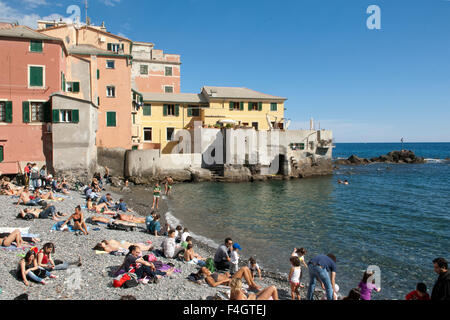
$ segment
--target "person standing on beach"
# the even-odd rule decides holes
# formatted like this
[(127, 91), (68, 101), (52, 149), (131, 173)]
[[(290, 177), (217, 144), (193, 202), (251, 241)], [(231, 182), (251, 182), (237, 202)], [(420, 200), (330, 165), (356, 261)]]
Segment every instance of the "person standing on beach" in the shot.
[[(335, 280), (337, 267), (336, 264), (336, 257), (331, 253), (325, 255), (322, 254), (315, 257), (308, 262), (308, 265), (310, 280), (307, 296), (307, 300), (313, 300), (313, 296), (315, 288), (316, 283), (316, 279), (318, 279), (325, 285), (326, 295), (328, 300), (333, 300), (335, 292)], [(329, 273), (327, 272), (331, 272), (331, 280)]]
[(164, 182), (165, 186), (165, 195), (169, 195), (171, 191), (173, 183), (173, 181), (172, 177), (168, 176), (170, 177), (166, 177)]
[(217, 270), (221, 270), (225, 271), (230, 269), (231, 258), (230, 257), (230, 248), (232, 247), (233, 243), (231, 238), (226, 238), (224, 244), (220, 245), (215, 254), (214, 258), (214, 262)]
[(289, 275), (289, 281), (291, 289), (291, 295), (292, 301), (296, 299), (301, 300), (299, 291), (300, 281), (301, 271), (300, 260), (299, 258), (295, 256), (290, 256), (291, 267)]
[(432, 290), (431, 300), (446, 300), (446, 301), (450, 300), (450, 273), (448, 270), (448, 262), (443, 258), (437, 258), (433, 260), (434, 270), (439, 276)]
[(155, 204), (156, 206), (156, 210), (158, 209), (160, 194), (161, 196), (161, 189), (158, 182), (157, 184), (156, 182), (155, 188), (153, 190), (153, 199), (152, 210), (155, 209)]
[(231, 268), (230, 273), (233, 274), (239, 271), (239, 257), (238, 250), (242, 250), (241, 246), (237, 243), (234, 243), (231, 249), (231, 261), (230, 259), (231, 264)]

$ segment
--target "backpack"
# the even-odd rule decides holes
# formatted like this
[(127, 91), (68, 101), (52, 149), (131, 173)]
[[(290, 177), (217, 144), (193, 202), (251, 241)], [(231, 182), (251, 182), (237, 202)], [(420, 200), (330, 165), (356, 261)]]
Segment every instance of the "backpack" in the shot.
[(212, 258), (207, 258), (206, 261), (206, 266), (209, 270), (209, 271), (213, 273), (216, 270), (214, 262)]
[(181, 261), (185, 261), (184, 260), (185, 249), (180, 250), (177, 254), (177, 260)]
[(130, 280), (125, 281), (123, 285), (121, 286), (124, 288), (132, 288), (138, 286), (139, 283), (138, 282), (135, 278), (131, 278)]
[(133, 231), (135, 230), (135, 226), (131, 226), (118, 223), (108, 223), (107, 228), (110, 229), (114, 230), (129, 231)]

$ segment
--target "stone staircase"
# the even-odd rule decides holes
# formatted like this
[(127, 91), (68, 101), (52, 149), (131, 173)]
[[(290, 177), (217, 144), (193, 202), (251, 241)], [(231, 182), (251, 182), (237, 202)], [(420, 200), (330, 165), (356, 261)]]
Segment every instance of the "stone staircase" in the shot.
[(216, 164), (215, 165), (209, 166), (208, 169), (209, 170), (211, 171), (212, 179), (215, 181), (220, 181), (224, 180), (224, 165), (220, 165)]

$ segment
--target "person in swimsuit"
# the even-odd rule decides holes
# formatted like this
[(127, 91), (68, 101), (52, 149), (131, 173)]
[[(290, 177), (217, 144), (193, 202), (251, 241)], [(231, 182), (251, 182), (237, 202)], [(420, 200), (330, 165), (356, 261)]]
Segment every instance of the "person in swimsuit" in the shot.
[(133, 215), (120, 213), (117, 215), (118, 220), (130, 222), (135, 223), (140, 223), (144, 224), (146, 222), (145, 219), (147, 218), (143, 217), (137, 217)]
[(153, 246), (149, 244), (139, 243), (131, 243), (123, 240), (119, 242), (113, 239), (109, 239), (111, 240), (103, 240), (99, 243), (97, 243), (95, 247), (93, 249), (95, 250), (108, 252), (108, 253), (122, 249), (126, 249), (128, 250), (130, 246), (135, 246), (139, 247), (142, 251), (151, 251), (153, 247)]
[(197, 274), (199, 276), (204, 276), (207, 283), (212, 287), (216, 287), (220, 285), (229, 285), (231, 280), (237, 278), (241, 279), (244, 278), (249, 286), (249, 290), (259, 290), (261, 287), (254, 282), (251, 277), (251, 272), (248, 268), (244, 266), (237, 272), (232, 276), (227, 272), (224, 274), (220, 274), (216, 272), (212, 274), (207, 267), (202, 267)]
[(243, 291), (242, 286), (242, 280), (239, 278), (235, 278), (230, 281), (230, 300), (270, 300), (271, 297), (273, 301), (274, 300), (278, 300), (278, 294), (277, 290), (275, 286), (270, 286), (263, 289), (256, 294), (251, 293), (247, 296), (245, 292)]
[(22, 238), (20, 230), (16, 229), (10, 233), (1, 233), (0, 236), (0, 246), (8, 247), (12, 245), (13, 241), (14, 242), (16, 243), (16, 247), (22, 247), (23, 243), (23, 242), (34, 243), (41, 241), (39, 240), (41, 239), (26, 237)]
[(115, 211), (109, 210), (108, 205), (109, 204), (102, 202), (104, 203), (97, 204), (93, 203), (92, 199), (90, 198), (87, 199), (86, 208), (87, 206), (88, 211), (92, 211), (98, 213), (106, 214), (111, 215), (115, 215), (116, 213)]
[(165, 195), (169, 195), (172, 189), (173, 181), (172, 177), (169, 176), (168, 178), (167, 176), (164, 182), (165, 186)]
[[(16, 206), (18, 206), (21, 202), (25, 205), (30, 206), (38, 206), (42, 199), (38, 198), (36, 198), (30, 194), (28, 186), (25, 186), (22, 192), (20, 193), (18, 202), (17, 202)], [(33, 197), (33, 199), (30, 198)]]
[(152, 211), (155, 207), (156, 204), (156, 209), (158, 209), (160, 195), (161, 193), (161, 189), (158, 182), (157, 184), (156, 182), (155, 188), (153, 190), (153, 198)]
[(60, 227), (61, 228), (73, 219), (74, 223), (74, 229), (76, 230), (80, 230), (86, 235), (88, 235), (87, 228), (84, 220), (84, 216), (80, 206), (77, 206), (75, 209), (75, 213), (70, 216)]
[[(57, 264), (53, 261), (52, 256), (55, 252), (55, 247), (53, 243), (47, 243), (45, 244), (44, 244), (42, 249), (38, 252), (37, 257), (37, 262), (38, 266), (43, 268), (47, 270), (47, 271), (60, 270), (64, 270), (68, 269), (69, 265), (70, 264), (66, 262), (62, 262)], [(79, 258), (77, 262), (71, 264), (75, 264), (79, 266), (81, 265), (81, 258), (79, 255)]]
[(34, 192), (34, 196), (35, 198), (39, 198), (43, 200), (60, 200), (56, 198), (55, 198), (53, 193), (54, 192), (50, 191), (46, 193), (42, 193), (40, 189), (40, 187), (36, 187)]
[(193, 248), (193, 244), (191, 243), (192, 244), (188, 244), (184, 254), (184, 261), (188, 262), (192, 260), (197, 263), (200, 261), (204, 261), (205, 259), (199, 255), (195, 253)]
[(35, 209), (31, 208), (22, 209), (20, 213), (18, 214), (18, 218), (22, 218), (23, 219), (28, 220), (28, 216), (31, 215), (35, 218), (45, 219), (51, 217), (51, 219), (56, 221), (60, 221), (61, 220), (57, 218), (63, 218), (61, 217), (68, 215), (63, 213), (57, 212), (56, 211), (55, 207), (49, 205), (47, 208), (43, 209), (33, 208)]

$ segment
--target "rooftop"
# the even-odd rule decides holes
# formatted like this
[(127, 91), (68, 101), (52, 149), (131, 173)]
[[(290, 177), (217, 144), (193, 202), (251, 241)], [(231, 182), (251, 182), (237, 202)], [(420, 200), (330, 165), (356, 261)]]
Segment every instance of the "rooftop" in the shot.
[(150, 93), (142, 92), (143, 98), (144, 101), (161, 102), (185, 103), (197, 103), (195, 104), (204, 103), (209, 103), (202, 94), (180, 93)]
[(19, 38), (37, 40), (42, 40), (57, 41), (61, 42), (62, 40), (58, 38), (52, 37), (35, 31), (25, 26), (17, 26), (10, 28), (0, 29), (0, 37), (8, 37)]
[(270, 100), (287, 100), (287, 98), (276, 96), (266, 94), (243, 87), (222, 87), (204, 86), (202, 89), (202, 93), (208, 94), (208, 98), (229, 99), (249, 99)]
[(71, 54), (92, 55), (106, 55), (111, 56), (109, 55), (121, 57), (122, 56), (127, 56), (122, 54), (117, 54), (113, 52), (101, 49), (89, 44), (82, 44), (80, 45), (75, 45), (68, 48), (69, 53)]

